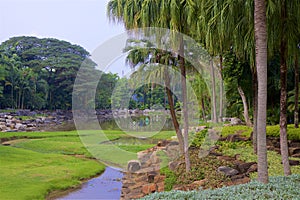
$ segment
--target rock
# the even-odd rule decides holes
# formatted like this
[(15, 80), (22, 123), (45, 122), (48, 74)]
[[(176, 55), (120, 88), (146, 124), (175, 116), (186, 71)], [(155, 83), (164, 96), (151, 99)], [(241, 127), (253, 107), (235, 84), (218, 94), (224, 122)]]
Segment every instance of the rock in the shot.
[(227, 176), (231, 177), (232, 176), (239, 174), (238, 170), (234, 169), (230, 167), (224, 166), (222, 166), (218, 168), (218, 172), (220, 172), (226, 175)]
[(230, 123), (232, 125), (241, 125), (244, 123), (238, 118), (231, 118)]
[(235, 159), (235, 158), (228, 156), (218, 156), (217, 159), (220, 160), (230, 161), (234, 161)]
[(239, 176), (239, 174), (237, 177), (233, 177), (232, 180), (232, 182), (228, 185), (235, 185), (244, 184), (250, 182), (251, 179), (248, 177), (241, 175), (243, 176)]
[(8, 129), (7, 128), (6, 125), (0, 125), (0, 131), (4, 131)]
[(242, 136), (238, 134), (230, 134), (232, 135), (228, 135), (227, 137), (220, 138), (220, 141), (237, 142), (240, 141), (248, 141), (250, 138)]
[(295, 147), (293, 148), (289, 148), (289, 151), (290, 155), (299, 154), (300, 152), (300, 147)]
[(289, 164), (292, 166), (300, 165), (300, 161), (296, 160), (289, 160)]
[(127, 170), (132, 173), (133, 173), (141, 169), (141, 165), (140, 161), (136, 160), (132, 160), (128, 162)]
[(159, 141), (157, 145), (159, 147), (165, 147), (168, 143), (168, 141), (166, 140), (162, 140), (164, 141)]
[(156, 184), (152, 183), (151, 184), (147, 184), (142, 187), (142, 191), (144, 194), (148, 194), (156, 191)]
[(176, 161), (169, 162), (168, 167), (169, 165), (169, 169), (172, 171), (175, 171), (177, 168), (181, 163), (181, 162), (174, 160)]
[(164, 190), (164, 182), (161, 182), (157, 183), (157, 192), (163, 192)]
[(23, 130), (27, 127), (26, 126), (20, 123), (16, 123), (15, 128), (19, 130)]
[[(179, 142), (175, 141), (171, 141), (168, 145), (169, 146), (175, 146), (179, 145)], [(176, 137), (177, 140), (177, 137), (176, 136), (172, 136), (172, 137)]]
[(198, 188), (205, 185), (207, 181), (206, 179), (202, 179), (204, 180), (195, 181), (191, 184), (194, 185), (195, 188)]
[(161, 161), (159, 157), (158, 157), (156, 152), (153, 152), (151, 156), (150, 157), (150, 162), (153, 164), (161, 163), (159, 162)]
[(246, 174), (253, 173), (253, 172), (257, 172), (257, 164), (253, 164), (253, 166), (252, 164), (248, 170), (247, 170)]
[(297, 142), (291, 141), (289, 145), (289, 147), (293, 148), (300, 147), (300, 142)]
[(36, 124), (27, 124), (27, 127), (32, 128), (32, 127), (36, 127)]
[(300, 153), (296, 154), (293, 154), (292, 157), (300, 158)]
[(247, 163), (243, 163), (238, 165), (237, 167), (240, 172), (243, 173), (247, 172), (252, 165), (257, 164), (256, 162), (251, 162)]

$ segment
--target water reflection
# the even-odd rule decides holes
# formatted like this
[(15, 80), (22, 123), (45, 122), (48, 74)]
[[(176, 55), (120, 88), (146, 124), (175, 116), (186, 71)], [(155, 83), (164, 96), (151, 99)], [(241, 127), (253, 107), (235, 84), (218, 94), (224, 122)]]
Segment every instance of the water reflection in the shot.
[(101, 129), (106, 130), (114, 130), (135, 131), (139, 132), (156, 131), (161, 131), (174, 130), (173, 125), (171, 119), (159, 115), (156, 115), (152, 116), (135, 116), (121, 117), (117, 117), (113, 119), (103, 119), (99, 118), (99, 123), (101, 127)]

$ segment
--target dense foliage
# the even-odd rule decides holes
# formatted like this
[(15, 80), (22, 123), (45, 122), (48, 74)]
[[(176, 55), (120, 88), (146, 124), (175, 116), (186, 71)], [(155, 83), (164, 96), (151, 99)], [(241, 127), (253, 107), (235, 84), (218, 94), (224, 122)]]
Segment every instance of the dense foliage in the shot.
[[(89, 58), (90, 54), (80, 46), (71, 44), (68, 42), (47, 38), (41, 39), (34, 37), (15, 37), (3, 42), (0, 46), (0, 108), (39, 109), (70, 109), (72, 104), (72, 99), (73, 85), (79, 68), (84, 65), (87, 70), (87, 75), (100, 75), (101, 72), (95, 68), (96, 64)], [(105, 108), (110, 107), (110, 94), (118, 77), (113, 74), (102, 74), (99, 84), (97, 96), (96, 100), (98, 107)], [(87, 82), (89, 78), (84, 81)]]

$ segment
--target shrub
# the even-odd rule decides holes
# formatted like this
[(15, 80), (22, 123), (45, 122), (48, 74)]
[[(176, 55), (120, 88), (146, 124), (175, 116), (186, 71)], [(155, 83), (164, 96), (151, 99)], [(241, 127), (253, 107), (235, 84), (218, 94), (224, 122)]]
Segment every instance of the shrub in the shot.
[(201, 147), (202, 144), (208, 132), (208, 130), (206, 129), (204, 130), (203, 130), (199, 132), (196, 133), (194, 137), (192, 143), (191, 141), (191, 146), (194, 147)]
[(169, 191), (172, 190), (173, 186), (173, 184), (174, 186), (177, 180), (177, 178), (174, 172), (169, 169), (167, 165), (166, 167), (163, 167), (160, 171), (161, 174), (166, 176), (166, 178), (164, 182), (165, 186), (165, 191)]
[[(288, 125), (288, 139), (291, 140), (300, 140), (300, 129), (296, 129), (293, 125)], [(267, 132), (266, 132), (268, 137), (280, 137), (280, 129), (279, 125), (274, 125), (276, 126), (267, 126)]]
[(252, 128), (251, 127), (239, 125), (240, 126), (225, 126), (220, 130), (222, 131), (221, 134), (222, 137), (225, 137), (229, 135), (234, 134), (240, 133), (243, 136), (250, 137), (252, 130)]
[(263, 184), (256, 181), (253, 181), (247, 184), (240, 185), (220, 188), (218, 189), (210, 190), (188, 191), (189, 192), (180, 191), (176, 191), (157, 193), (152, 194), (143, 198), (144, 200), (163, 199), (219, 199), (238, 200), (243, 199), (247, 200), (258, 199), (299, 199), (300, 193), (299, 187), (300, 183), (300, 175), (292, 175), (288, 177), (271, 177), (269, 184)]

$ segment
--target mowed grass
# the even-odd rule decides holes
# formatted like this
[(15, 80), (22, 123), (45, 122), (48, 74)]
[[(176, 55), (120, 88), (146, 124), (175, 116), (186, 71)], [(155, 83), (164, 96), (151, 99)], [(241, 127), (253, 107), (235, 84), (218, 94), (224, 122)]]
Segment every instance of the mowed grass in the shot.
[(79, 185), (80, 184), (80, 180), (94, 176), (104, 171), (104, 165), (94, 160), (82, 159), (66, 155), (51, 153), (42, 153), (19, 148), (0, 146), (0, 163), (1, 167), (0, 180), (0, 199), (44, 199), (49, 192), (56, 190), (62, 190)]
[[(105, 168), (105, 165), (96, 160), (90, 158), (101, 156), (99, 160), (110, 161), (109, 159), (122, 161), (122, 163), (127, 163), (129, 157), (120, 154), (120, 150), (131, 156), (136, 154), (136, 152), (149, 148), (155, 145), (158, 140), (169, 138), (176, 134), (172, 131), (168, 131), (159, 133), (151, 137), (152, 143), (148, 143), (132, 142), (135, 134), (140, 135), (151, 136), (152, 133), (135, 133), (133, 132), (128, 135), (121, 131), (107, 131), (101, 132), (92, 130), (90, 131), (78, 131), (55, 132), (0, 133), (1, 142), (10, 140), (10, 146), (6, 146), (0, 145), (0, 199), (44, 199), (51, 191), (58, 190), (64, 190), (71, 187), (75, 187), (79, 185), (83, 179), (87, 179), (103, 172)], [(96, 152), (91, 151), (94, 147), (100, 155), (93, 154)]]

